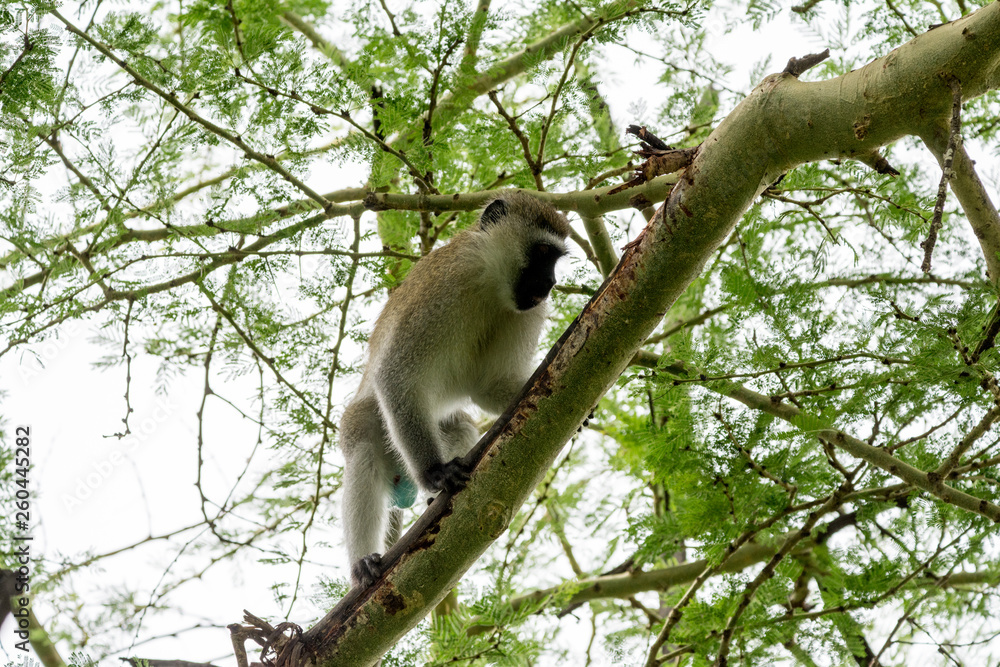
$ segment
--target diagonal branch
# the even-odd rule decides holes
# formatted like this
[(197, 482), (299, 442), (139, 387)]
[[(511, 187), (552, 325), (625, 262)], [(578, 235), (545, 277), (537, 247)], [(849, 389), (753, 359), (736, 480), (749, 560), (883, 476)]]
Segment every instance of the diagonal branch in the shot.
[(328, 58), (333, 64), (342, 69), (348, 68), (352, 64), (340, 49), (321, 36), (312, 25), (295, 12), (288, 10), (281, 15), (282, 20), (301, 33), (312, 42), (313, 46)]
[[(1000, 506), (945, 485), (942, 476), (935, 471), (926, 472), (904, 462), (882, 448), (873, 446), (826, 423), (823, 419), (805, 412), (792, 404), (774, 401), (771, 397), (756, 392), (738, 383), (720, 381), (705, 385), (708, 389), (738, 401), (751, 408), (780, 418), (798, 427), (804, 432), (813, 434), (822, 441), (829, 442), (852, 455), (890, 473), (912, 486), (926, 491), (948, 503), (983, 516), (1000, 524)], [(686, 375), (698, 377), (698, 372), (682, 362), (671, 365), (671, 370)], [(978, 427), (970, 437), (972, 441), (980, 434)], [(643, 365), (649, 365), (644, 356), (637, 360)], [(995, 417), (993, 410), (986, 417)]]
[[(473, 100), (519, 75), (541, 62), (550, 59), (565, 49), (570, 41), (587, 32), (641, 13), (642, 0), (627, 0), (623, 2), (609, 2), (593, 13), (559, 27), (543, 38), (527, 45), (523, 49), (503, 60), (492, 64), (483, 72), (476, 76), (461, 77), (456, 81), (452, 92), (441, 97), (435, 113), (438, 127), (446, 127), (471, 105)], [(423, 127), (423, 119), (419, 119), (420, 126), (393, 137), (388, 143), (401, 150), (412, 142), (418, 140)]]
[(473, 73), (478, 57), (478, 50), (481, 39), (489, 14), (491, 0), (477, 0), (476, 7), (471, 19), (468, 33), (463, 50), (463, 55), (459, 65), (459, 71), (463, 73)]

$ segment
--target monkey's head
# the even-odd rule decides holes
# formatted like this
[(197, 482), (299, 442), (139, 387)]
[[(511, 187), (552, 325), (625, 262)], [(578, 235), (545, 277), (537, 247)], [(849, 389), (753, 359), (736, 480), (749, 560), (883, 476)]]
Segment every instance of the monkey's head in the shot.
[(555, 264), (560, 257), (566, 254), (565, 240), (570, 230), (568, 221), (550, 205), (519, 191), (513, 191), (502, 195), (488, 204), (480, 217), (479, 228), (489, 239), (484, 260), (489, 266), (485, 269), (499, 271), (506, 279), (504, 288), (510, 288), (510, 295), (517, 310), (524, 311), (534, 308), (546, 299), (555, 283)]

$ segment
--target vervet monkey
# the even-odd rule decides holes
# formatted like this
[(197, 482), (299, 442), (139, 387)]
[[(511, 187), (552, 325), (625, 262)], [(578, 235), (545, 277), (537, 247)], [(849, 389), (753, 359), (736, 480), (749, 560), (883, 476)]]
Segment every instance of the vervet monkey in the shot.
[(413, 504), (419, 487), (430, 493), (459, 490), (468, 480), (470, 471), (460, 460), (480, 437), (471, 417), (462, 409), (470, 400), (488, 412), (500, 414), (522, 388), (533, 369), (533, 358), (547, 314), (545, 301), (555, 283), (555, 262), (567, 252), (564, 241), (570, 230), (567, 220), (552, 207), (522, 192), (511, 191), (488, 203), (476, 224), (416, 263), (401, 285), (392, 292), (370, 336), (366, 368), (356, 394), (340, 421), (340, 442), (345, 458), (343, 517), (353, 586), (369, 587), (383, 572), (381, 556), (399, 537), (404, 508)]

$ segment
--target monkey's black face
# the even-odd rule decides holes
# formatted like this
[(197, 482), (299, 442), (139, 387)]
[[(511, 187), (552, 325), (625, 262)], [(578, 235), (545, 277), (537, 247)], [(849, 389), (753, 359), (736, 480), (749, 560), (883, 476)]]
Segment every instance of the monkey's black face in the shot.
[(538, 305), (546, 299), (556, 282), (555, 275), (555, 263), (562, 256), (563, 252), (560, 248), (546, 243), (537, 243), (531, 247), (528, 253), (528, 263), (521, 273), (514, 290), (515, 303), (519, 310), (528, 310)]

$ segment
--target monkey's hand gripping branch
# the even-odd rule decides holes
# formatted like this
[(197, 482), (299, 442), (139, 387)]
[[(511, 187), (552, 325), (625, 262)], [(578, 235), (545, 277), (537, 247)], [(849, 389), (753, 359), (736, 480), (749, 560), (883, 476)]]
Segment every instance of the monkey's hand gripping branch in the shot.
[(450, 461), (433, 465), (425, 474), (425, 485), (436, 491), (444, 491), (450, 494), (456, 493), (468, 483), (473, 465), (458, 457)]

